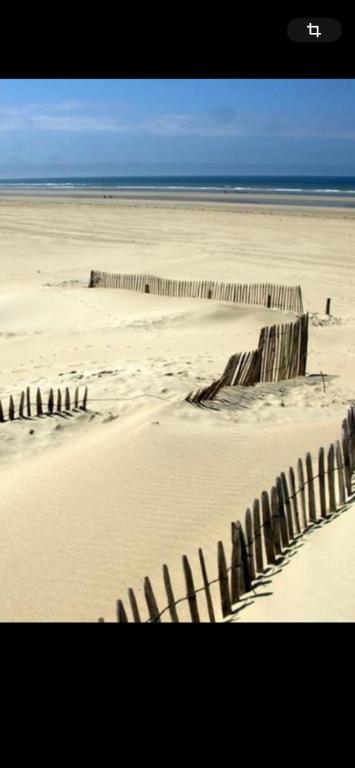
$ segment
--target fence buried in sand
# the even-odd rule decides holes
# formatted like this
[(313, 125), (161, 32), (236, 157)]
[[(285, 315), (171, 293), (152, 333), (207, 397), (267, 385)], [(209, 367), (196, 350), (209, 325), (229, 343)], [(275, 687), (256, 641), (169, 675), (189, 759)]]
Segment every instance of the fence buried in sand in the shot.
[(39, 386), (36, 391), (36, 397), (34, 401), (31, 400), (31, 392), (28, 386), (26, 390), (21, 392), (19, 399), (19, 403), (16, 416), (16, 410), (14, 397), (10, 394), (8, 409), (7, 408), (8, 417), (6, 420), (3, 405), (0, 399), (0, 423), (7, 421), (13, 421), (17, 418), (22, 419), (35, 417), (50, 416), (57, 414), (73, 412), (80, 410), (85, 411), (87, 410), (88, 387), (85, 387), (82, 397), (79, 396), (79, 387), (75, 388), (74, 395), (71, 396), (68, 386), (63, 393), (61, 389), (50, 389), (48, 394), (47, 405), (44, 405), (45, 401)]
[(222, 387), (239, 385), (250, 386), (262, 382), (277, 382), (294, 378), (305, 375), (307, 362), (308, 338), (308, 314), (304, 314), (295, 323), (262, 327), (259, 338), (258, 348), (250, 352), (234, 354), (229, 360), (221, 377), (210, 385), (186, 396), (186, 400), (191, 403), (199, 405), (213, 400)]
[[(165, 607), (161, 609), (150, 579), (145, 577), (143, 584), (145, 606), (139, 605), (134, 589), (128, 589), (129, 610), (121, 598), (117, 602), (117, 622), (123, 622), (161, 623), (163, 617), (174, 623), (179, 622), (178, 606), (182, 604), (188, 607), (191, 622), (200, 624), (201, 620), (213, 622), (230, 618), (246, 604), (240, 599), (257, 586), (270, 567), (279, 566), (303, 534), (325, 521), (330, 520), (352, 497), (352, 478), (355, 467), (355, 406), (351, 405), (342, 423), (340, 440), (331, 444), (326, 452), (323, 446), (319, 449), (316, 472), (313, 465), (311, 454), (307, 453), (304, 460), (298, 459), (296, 468), (290, 467), (287, 475), (282, 471), (269, 492), (263, 491), (246, 511), (244, 525), (239, 521), (231, 523), (231, 552), (227, 554), (222, 540), (217, 543), (217, 559), (214, 579), (209, 579), (202, 549), (198, 549), (199, 565), (198, 586), (187, 555), (182, 557), (182, 568), (185, 585), (185, 596), (176, 599), (168, 567), (165, 563), (162, 568), (163, 584), (166, 600)], [(213, 595), (213, 587), (219, 591)]]
[(303, 314), (303, 307), (301, 286), (287, 286), (268, 283), (245, 284), (229, 283), (210, 281), (188, 281), (162, 278), (147, 274), (122, 274), (91, 270), (89, 284), (90, 288), (98, 287), (122, 289), (173, 297), (184, 297), (206, 299), (278, 309)]

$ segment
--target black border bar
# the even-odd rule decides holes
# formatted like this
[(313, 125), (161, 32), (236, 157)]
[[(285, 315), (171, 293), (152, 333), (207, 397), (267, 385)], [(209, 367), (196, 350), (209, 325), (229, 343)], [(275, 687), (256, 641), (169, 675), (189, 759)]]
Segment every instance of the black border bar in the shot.
[[(14, 30), (14, 35), (3, 25), (3, 38), (0, 54), (0, 77), (43, 78), (248, 78), (355, 77), (355, 27), (350, 13), (337, 13), (326, 8), (313, 10), (314, 16), (307, 17), (299, 7), (288, 12), (273, 10), (259, 10), (257, 5), (241, 10), (238, 5), (206, 6), (193, 10), (191, 6), (163, 5), (161, 10), (137, 6), (130, 8), (107, 6), (94, 13), (89, 5), (74, 14), (74, 9), (50, 17), (49, 23), (33, 29), (35, 23), (32, 18), (30, 28), (24, 22)], [(295, 43), (288, 38), (287, 29), (291, 19), (303, 17), (309, 19), (323, 17), (336, 18), (342, 26), (342, 35), (337, 42), (326, 44)]]

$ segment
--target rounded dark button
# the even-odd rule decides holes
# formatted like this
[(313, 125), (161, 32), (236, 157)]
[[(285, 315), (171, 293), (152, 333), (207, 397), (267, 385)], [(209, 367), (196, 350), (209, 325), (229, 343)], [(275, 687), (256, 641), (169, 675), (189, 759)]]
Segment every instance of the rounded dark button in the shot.
[(287, 29), (287, 34), (292, 41), (298, 43), (328, 43), (335, 42), (340, 38), (342, 31), (341, 25), (338, 20), (330, 18), (296, 18), (289, 23)]

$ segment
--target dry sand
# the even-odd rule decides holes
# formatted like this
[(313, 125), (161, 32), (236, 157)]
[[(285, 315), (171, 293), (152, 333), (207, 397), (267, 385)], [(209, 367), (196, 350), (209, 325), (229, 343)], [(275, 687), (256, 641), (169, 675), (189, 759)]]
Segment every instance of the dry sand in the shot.
[[(195, 564), (198, 546), (203, 547), (211, 574), (215, 566), (216, 540), (223, 538), (228, 543), (230, 521), (244, 516), (245, 509), (264, 488), (269, 489), (276, 475), (310, 450), (315, 458), (319, 447), (336, 439), (348, 403), (354, 400), (355, 362), (354, 256), (355, 212), (346, 209), (248, 208), (198, 203), (82, 199), (20, 198), (0, 198), (0, 239), (2, 275), (0, 291), (0, 396), (3, 402), (29, 385), (47, 390), (52, 386), (89, 386), (89, 406), (94, 413), (66, 420), (57, 418), (0, 424), (1, 497), (0, 502), (1, 582), (0, 621), (96, 621), (99, 616), (115, 620), (115, 601), (132, 585), (141, 599), (143, 576), (149, 575), (160, 598), (161, 563), (169, 563), (177, 596), (183, 593), (180, 556), (186, 552)], [(262, 325), (294, 319), (292, 314), (196, 300), (166, 298), (123, 291), (86, 288), (92, 268), (120, 272), (147, 272), (166, 277), (302, 284), (305, 308), (314, 314), (310, 334), (308, 373), (328, 375), (326, 393), (317, 377), (310, 383), (295, 382), (281, 395), (277, 389), (244, 410), (234, 412), (201, 410), (184, 402), (185, 395), (219, 376), (232, 353), (254, 348)], [(288, 569), (293, 586), (302, 578), (312, 596), (311, 573), (303, 570), (299, 552)], [(354, 594), (342, 600), (334, 620), (353, 620)], [(269, 609), (268, 620), (284, 620), (288, 616), (285, 596)], [(319, 324), (329, 295), (336, 320), (331, 324)], [(332, 621), (332, 603), (328, 601), (323, 611), (313, 613)], [(330, 540), (337, 522), (314, 535)], [(250, 608), (251, 620), (257, 620), (258, 605), (270, 599), (265, 597)], [(312, 618), (312, 607), (306, 607), (305, 618)]]

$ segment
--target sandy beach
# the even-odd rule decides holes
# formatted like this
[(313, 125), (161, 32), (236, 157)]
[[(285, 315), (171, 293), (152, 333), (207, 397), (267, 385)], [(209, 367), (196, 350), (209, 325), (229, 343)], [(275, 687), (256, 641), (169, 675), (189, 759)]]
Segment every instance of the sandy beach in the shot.
[[(176, 595), (184, 594), (180, 557), (186, 553), (195, 564), (199, 546), (203, 548), (209, 568), (214, 569), (217, 539), (224, 538), (232, 520), (241, 519), (250, 503), (274, 482), (275, 475), (309, 451), (316, 457), (319, 448), (338, 438), (341, 420), (355, 393), (354, 209), (343, 207), (300, 205), (234, 204), (209, 199), (129, 197), (0, 194), (0, 244), (2, 275), (0, 290), (0, 397), (3, 404), (29, 386), (47, 391), (52, 387), (88, 387), (88, 411), (69, 419), (47, 418), (0, 424), (0, 453), (2, 488), (0, 503), (1, 580), (0, 621), (115, 621), (115, 603), (131, 585), (142, 600), (142, 579), (149, 574), (159, 597), (162, 563), (169, 564)], [(292, 313), (192, 299), (180, 299), (108, 289), (88, 289), (90, 270), (143, 273), (179, 279), (278, 283), (302, 286), (305, 311), (310, 312), (310, 335), (307, 373), (315, 376), (308, 383), (297, 379), (281, 395), (277, 388), (245, 409), (231, 412), (199, 409), (183, 401), (188, 392), (206, 385), (221, 374), (231, 353), (254, 349), (261, 327), (296, 319)], [(267, 621), (287, 620), (288, 595), (281, 595), (267, 610)], [(343, 591), (334, 620), (354, 620), (353, 598)], [(301, 553), (293, 558), (288, 577), (294, 585), (302, 577)], [(313, 612), (315, 619), (333, 620), (331, 600)], [(331, 321), (324, 320), (326, 297), (331, 297)], [(252, 621), (258, 621), (258, 604), (252, 605)], [(318, 535), (332, 537), (331, 525)], [(307, 604), (306, 618), (312, 617), (312, 605)], [(325, 392), (319, 373), (326, 375)]]

